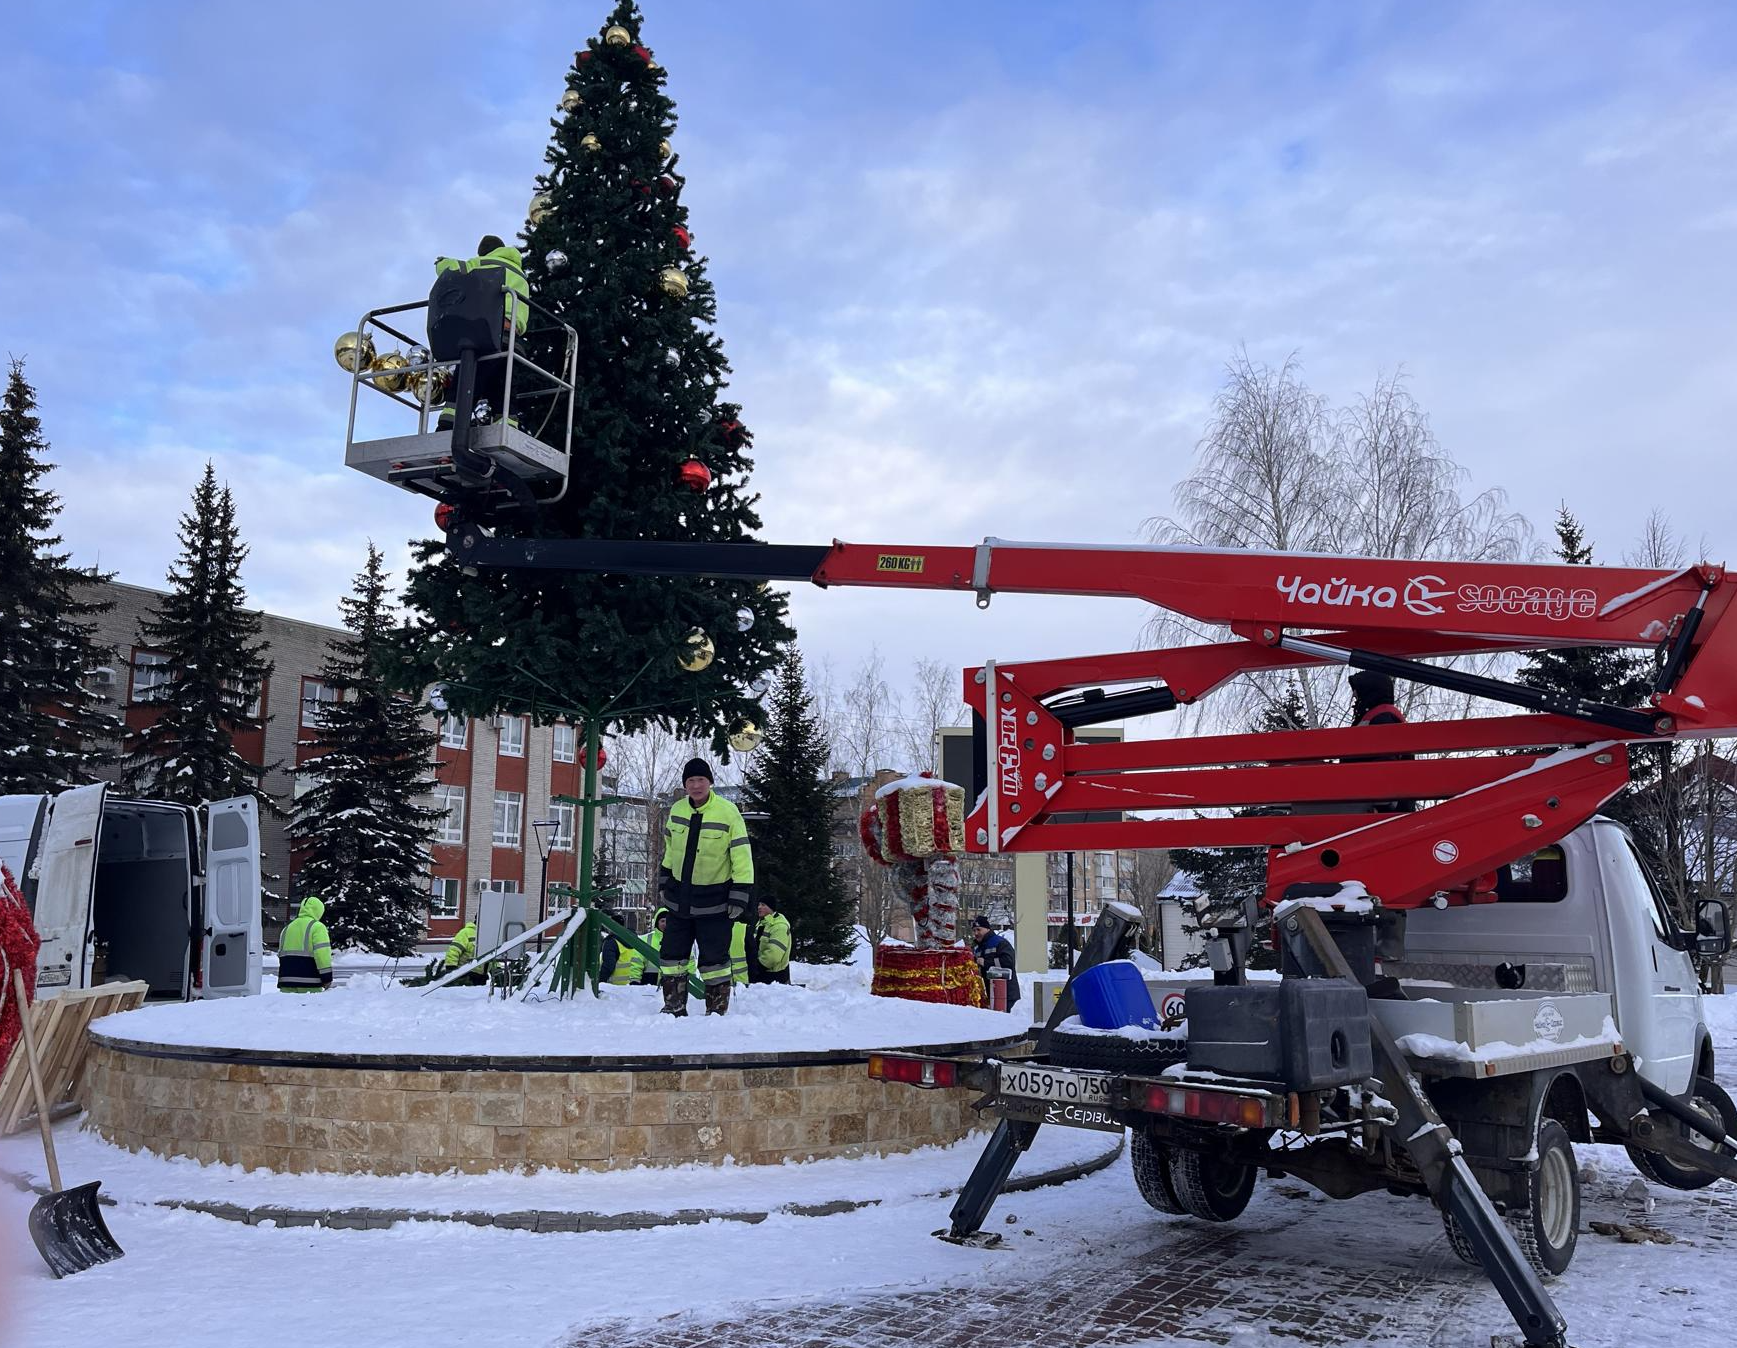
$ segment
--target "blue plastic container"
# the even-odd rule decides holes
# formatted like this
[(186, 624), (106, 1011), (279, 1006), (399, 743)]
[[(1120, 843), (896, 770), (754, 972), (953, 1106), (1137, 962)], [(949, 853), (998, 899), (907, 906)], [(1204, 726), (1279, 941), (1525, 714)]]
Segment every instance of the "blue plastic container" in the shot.
[(1157, 1028), (1158, 1019), (1155, 1007), (1140, 970), (1131, 960), (1117, 960), (1099, 964), (1077, 975), (1073, 980), (1072, 989), (1080, 1020), (1087, 1029), (1114, 1030), (1130, 1026)]

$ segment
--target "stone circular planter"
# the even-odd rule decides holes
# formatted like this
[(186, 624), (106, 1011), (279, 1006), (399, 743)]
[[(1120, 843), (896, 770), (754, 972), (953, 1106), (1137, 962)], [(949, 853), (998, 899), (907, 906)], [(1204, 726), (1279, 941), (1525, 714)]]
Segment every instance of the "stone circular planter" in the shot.
[[(969, 1107), (974, 1091), (917, 1089), (870, 1080), (865, 1069), (870, 1050), (638, 1057), (442, 1057), (260, 1051), (152, 1043), (94, 1030), (85, 1081), (89, 1128), (129, 1150), (287, 1172), (480, 1172), (516, 1166), (587, 1170), (700, 1162), (766, 1163), (896, 1152), (957, 1141), (982, 1123)], [(1026, 1038), (1019, 1034), (977, 1042), (922, 1045), (902, 1051), (965, 1053), (1005, 1050)]]

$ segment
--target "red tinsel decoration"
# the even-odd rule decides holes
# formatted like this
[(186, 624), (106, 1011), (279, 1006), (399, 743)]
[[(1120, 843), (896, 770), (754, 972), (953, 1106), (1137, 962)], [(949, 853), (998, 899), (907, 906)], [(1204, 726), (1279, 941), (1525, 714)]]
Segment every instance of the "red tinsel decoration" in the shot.
[(33, 998), (40, 940), (32, 921), (28, 905), (9, 869), (0, 863), (0, 1070), (4, 1066), (21, 1034), (22, 1025), (21, 1012), (12, 985), (12, 971), (19, 968), (24, 974), (27, 998)]

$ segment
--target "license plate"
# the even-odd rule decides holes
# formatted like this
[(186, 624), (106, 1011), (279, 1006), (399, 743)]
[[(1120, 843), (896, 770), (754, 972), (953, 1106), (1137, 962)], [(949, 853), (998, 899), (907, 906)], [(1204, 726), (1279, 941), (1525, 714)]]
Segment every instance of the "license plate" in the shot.
[(1124, 1124), (1105, 1106), (1004, 1096), (999, 1110), (1005, 1118), (1037, 1123), (1086, 1128), (1120, 1133)]
[(1002, 1094), (1029, 1098), (1083, 1104), (1108, 1105), (1111, 1100), (1110, 1087), (1113, 1079), (1109, 1074), (1067, 1071), (1026, 1064), (1004, 1064), (1000, 1070), (999, 1087)]

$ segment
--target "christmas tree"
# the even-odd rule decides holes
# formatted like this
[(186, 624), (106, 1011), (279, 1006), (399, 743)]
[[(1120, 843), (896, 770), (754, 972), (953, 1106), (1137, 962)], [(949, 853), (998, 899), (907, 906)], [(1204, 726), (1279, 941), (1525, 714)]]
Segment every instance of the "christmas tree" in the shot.
[[(166, 679), (133, 704), (155, 713), (147, 726), (127, 735), (124, 777), (128, 791), (145, 797), (194, 804), (257, 792), (266, 768), (245, 759), (235, 748), (236, 736), (262, 732), (260, 692), (273, 667), (265, 660), (259, 613), (247, 611), (240, 570), (249, 550), (240, 542), (230, 490), (219, 486), (209, 462), (179, 527), (180, 555), (168, 575), (170, 590), (152, 616), (140, 622), (137, 643), (163, 657)], [(261, 797), (262, 808), (276, 811), (269, 798)]]
[(774, 904), (790, 919), (794, 957), (814, 962), (838, 962), (850, 957), (854, 944), (851, 900), (833, 858), (830, 832), (834, 802), (829, 789), (828, 750), (807, 684), (801, 656), (793, 646), (786, 655), (772, 697), (764, 741), (747, 763), (744, 785), (745, 807), (768, 816), (752, 826), (757, 896)]
[(428, 845), (441, 813), (416, 803), (434, 787), (432, 771), (436, 735), (417, 704), (387, 688), (379, 673), (382, 652), (392, 626), (381, 554), (370, 544), (366, 564), (341, 607), (349, 636), (329, 646), (319, 680), (338, 697), (319, 703), (314, 756), (302, 766), (315, 782), (298, 800), (289, 831), (299, 861), (295, 882), (298, 897), (314, 895), (326, 901), (324, 919), (335, 945), (356, 945), (396, 957), (411, 954), (423, 931), (427, 905)]
[[(1544, 649), (1528, 653), (1518, 672), (1518, 681), (1532, 688), (1569, 693), (1588, 700), (1635, 708), (1651, 690), (1644, 659), (1618, 647), (1585, 646)], [(1566, 564), (1591, 565), (1594, 552), (1578, 521), (1563, 503), (1556, 518), (1557, 558)]]
[(96, 646), (93, 625), (84, 620), (112, 605), (80, 597), (84, 587), (109, 578), (94, 571), (71, 567), (52, 529), (60, 508), (58, 497), (41, 483), (50, 468), (32, 386), (25, 380), (23, 361), (13, 359), (0, 411), (0, 793), (40, 793), (90, 781), (109, 758), (106, 746), (119, 729), (118, 722), (101, 711), (97, 697), (83, 686), (83, 677), (110, 655)]
[[(747, 484), (749, 436), (737, 405), (720, 399), (728, 366), (717, 334), (715, 297), (688, 225), (679, 157), (670, 145), (677, 121), (662, 71), (642, 42), (640, 11), (623, 0), (572, 63), (523, 238), (532, 298), (577, 330), (579, 351), (569, 490), (564, 500), (529, 517), (502, 516), (492, 526), (501, 535), (727, 542), (749, 540), (759, 523)], [(537, 714), (600, 709), (632, 684), (608, 715), (611, 731), (628, 734), (656, 719), (679, 736), (706, 738), (725, 756), (728, 736), (761, 713), (747, 687), (775, 665), (789, 633), (783, 597), (746, 581), (487, 570), (467, 577), (434, 540), (420, 544), (406, 595), (420, 622), (400, 635), (397, 676), (405, 688), (443, 682), (448, 705), (461, 715), (524, 707)], [(528, 431), (564, 424), (564, 404), (542, 421), (546, 401), (515, 409)], [(689, 655), (694, 629), (704, 633), (715, 660)]]

